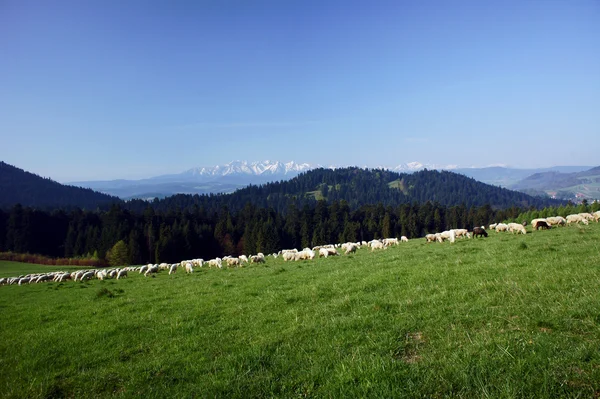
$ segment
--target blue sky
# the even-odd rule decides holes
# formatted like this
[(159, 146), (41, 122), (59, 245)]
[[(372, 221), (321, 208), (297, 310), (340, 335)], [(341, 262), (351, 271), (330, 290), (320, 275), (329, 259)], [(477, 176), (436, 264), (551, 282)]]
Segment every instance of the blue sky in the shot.
[(242, 159), (252, 161), (266, 159), (340, 165), (394, 165), (412, 161), (466, 166), (500, 164), (522, 167), (600, 164), (600, 2), (595, 0), (553, 1), (199, 1), (54, 1), (0, 0), (0, 160), (60, 181), (147, 177)]

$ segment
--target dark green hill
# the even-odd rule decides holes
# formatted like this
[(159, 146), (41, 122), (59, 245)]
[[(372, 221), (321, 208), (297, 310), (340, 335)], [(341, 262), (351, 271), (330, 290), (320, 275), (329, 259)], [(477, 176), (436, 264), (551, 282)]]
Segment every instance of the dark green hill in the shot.
[[(515, 206), (522, 207), (541, 207), (558, 204), (561, 202), (545, 198), (534, 197), (518, 192), (482, 183), (463, 175), (445, 171), (425, 170), (411, 174), (401, 174), (387, 170), (378, 169), (342, 168), (333, 170), (329, 169), (317, 169), (306, 172), (290, 180), (249, 186), (230, 194), (190, 195), (176, 195), (152, 202), (152, 206), (156, 209), (165, 211), (171, 209), (189, 209), (195, 206), (203, 207), (208, 212), (218, 212), (224, 205), (233, 211), (240, 210), (248, 203), (264, 208), (271, 207), (280, 212), (284, 212), (292, 204), (300, 207), (304, 205), (314, 205), (319, 199), (331, 202), (345, 200), (352, 210), (364, 205), (381, 203), (385, 206), (395, 206), (408, 203), (424, 203), (428, 201), (436, 202), (444, 206), (453, 206), (463, 204), (467, 207), (489, 205), (496, 210)], [(147, 202), (139, 200), (128, 201), (128, 208), (140, 211), (148, 206)]]
[(88, 189), (60, 184), (48, 178), (41, 177), (0, 161), (0, 208), (7, 208), (19, 203), (24, 206), (40, 208), (62, 208), (77, 207), (91, 209), (114, 202), (121, 202), (120, 199)]

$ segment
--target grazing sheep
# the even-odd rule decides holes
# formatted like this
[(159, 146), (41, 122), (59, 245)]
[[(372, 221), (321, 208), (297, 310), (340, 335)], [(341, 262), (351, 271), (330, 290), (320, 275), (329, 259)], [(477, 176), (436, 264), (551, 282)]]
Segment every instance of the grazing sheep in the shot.
[(489, 230), (495, 230), (496, 227), (498, 223), (494, 223), (489, 225)]
[(344, 253), (348, 253), (348, 250), (353, 247), (355, 247), (355, 249), (350, 252), (355, 252), (359, 247), (360, 249), (360, 244), (358, 243), (348, 242), (341, 245), (341, 250), (346, 252)]
[(585, 219), (589, 220), (587, 221), (592, 221), (594, 220), (594, 216), (590, 213), (579, 213), (578, 215)]
[(501, 232), (508, 231), (508, 225), (503, 223), (498, 223), (495, 228), (496, 233), (497, 232)]
[(477, 227), (473, 228), (473, 236), (474, 238), (481, 237), (488, 237), (488, 234), (485, 229), (484, 229), (480, 227)]
[(457, 238), (463, 238), (467, 236), (468, 230), (466, 229), (453, 229), (453, 230), (455, 233)]
[(222, 268), (222, 262), (221, 258), (216, 258), (208, 261), (207, 263), (209, 267), (215, 267)]
[(600, 220), (600, 211), (597, 211), (591, 214), (593, 215), (595, 221), (598, 223)]
[(161, 265), (160, 263), (158, 267), (159, 269), (160, 270), (169, 270), (171, 266), (166, 263), (161, 263)]
[(265, 254), (259, 253), (256, 255), (254, 255), (250, 257), (250, 262), (253, 263), (265, 263), (266, 261), (264, 255)]
[(158, 273), (159, 269), (159, 265), (153, 265), (150, 267), (148, 267), (144, 274), (145, 278), (146, 277), (150, 274), (153, 274)]
[(126, 268), (118, 271), (116, 278), (117, 280), (121, 278), (127, 277), (128, 275), (128, 270)]
[(536, 224), (535, 228), (536, 230), (543, 229), (551, 229), (551, 226), (545, 221), (538, 221)]
[(437, 241), (441, 243), (446, 240), (451, 241), (449, 242), (454, 243), (456, 238), (456, 232), (453, 230), (449, 230), (441, 233), (436, 233), (436, 237)]
[(401, 237), (400, 241), (403, 242), (407, 242), (409, 241), (407, 237), (405, 236), (401, 236)]
[(374, 240), (370, 242), (370, 246), (372, 251), (373, 251), (376, 249), (384, 249), (384, 243), (378, 240)]
[(553, 225), (561, 226), (565, 226), (566, 224), (566, 219), (560, 216), (556, 216), (554, 217), (550, 217), (546, 218), (546, 223), (550, 226), (555, 226)]
[(246, 255), (240, 255), (239, 257), (240, 263), (249, 263), (249, 261)]
[(295, 253), (291, 252), (286, 252), (281, 255), (284, 261), (294, 260), (295, 258)]
[(91, 280), (94, 276), (94, 272), (88, 271), (90, 272), (86, 272), (81, 276), (80, 281), (89, 280)]
[(383, 244), (385, 247), (394, 245), (398, 245), (399, 243), (398, 238), (387, 238), (382, 240)]
[(301, 251), (293, 254), (294, 258), (295, 261), (302, 260), (310, 260), (314, 259), (315, 255), (315, 252), (309, 248), (306, 248)]
[(170, 265), (168, 274), (170, 275), (176, 272), (177, 270), (177, 266), (179, 265), (175, 264), (171, 264), (173, 265)]
[(508, 231), (509, 231), (514, 234), (514, 233), (518, 234), (519, 233), (526, 234), (526, 230), (524, 226), (522, 224), (518, 223), (509, 223), (508, 226)]
[(578, 214), (571, 214), (566, 217), (566, 221), (567, 225), (573, 223), (583, 223), (584, 225), (588, 225), (589, 223), (587, 219)]
[(533, 219), (531, 222), (532, 230), (537, 230), (538, 228), (538, 223), (539, 223), (543, 222), (548, 228), (547, 220), (544, 218), (536, 218), (538, 219)]
[(349, 255), (351, 253), (355, 253), (357, 251), (358, 247), (359, 246), (354, 245), (349, 247), (348, 247), (345, 252), (345, 255)]
[(426, 240), (427, 243), (436, 241), (436, 234), (428, 234), (425, 236)]
[(223, 259), (227, 265), (228, 266), (238, 266), (240, 265), (240, 261), (239, 258), (227, 257), (225, 258), (223, 258)]

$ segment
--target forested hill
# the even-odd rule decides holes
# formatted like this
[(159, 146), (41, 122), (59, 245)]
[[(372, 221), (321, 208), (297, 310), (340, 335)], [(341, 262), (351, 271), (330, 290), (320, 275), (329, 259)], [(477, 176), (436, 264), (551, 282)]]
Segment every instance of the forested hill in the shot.
[[(313, 206), (320, 199), (330, 202), (345, 200), (352, 210), (364, 205), (381, 203), (385, 206), (395, 206), (408, 203), (424, 203), (428, 201), (436, 202), (444, 206), (453, 206), (463, 204), (468, 207), (490, 205), (495, 209), (503, 209), (514, 206), (523, 207), (541, 207), (560, 204), (557, 200), (536, 197), (479, 182), (463, 175), (445, 171), (425, 170), (411, 174), (403, 174), (381, 169), (342, 168), (334, 170), (321, 168), (305, 172), (290, 180), (275, 182), (257, 186), (252, 185), (230, 194), (204, 195), (175, 195), (152, 203), (153, 209), (165, 211), (172, 209), (190, 209), (195, 206), (202, 207), (207, 211), (214, 212), (226, 206), (232, 211), (241, 210), (247, 203), (266, 208), (271, 207), (280, 212), (284, 212), (292, 203), (298, 207), (305, 205)], [(128, 202), (127, 208), (136, 211), (143, 211), (149, 204), (139, 199)]]
[(18, 203), (24, 206), (49, 209), (54, 208), (68, 208), (75, 207), (92, 209), (115, 202), (122, 202), (119, 198), (96, 192), (90, 189), (64, 185), (47, 178), (44, 178), (0, 161), (0, 208), (8, 208)]

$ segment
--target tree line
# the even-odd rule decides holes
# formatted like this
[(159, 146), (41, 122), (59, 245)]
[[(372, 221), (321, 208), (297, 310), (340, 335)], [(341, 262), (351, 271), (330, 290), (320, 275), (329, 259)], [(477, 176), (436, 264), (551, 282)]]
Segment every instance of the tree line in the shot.
[(271, 207), (265, 208), (248, 203), (237, 212), (223, 206), (217, 210), (207, 211), (204, 207), (196, 205), (183, 209), (156, 210), (147, 204), (142, 212), (131, 211), (121, 204), (114, 204), (107, 210), (88, 211), (79, 209), (46, 211), (17, 205), (6, 211), (0, 210), (0, 252), (30, 253), (53, 257), (94, 257), (104, 260), (111, 250), (126, 253), (127, 263), (134, 264), (173, 262), (195, 258), (211, 258), (219, 256), (276, 252), (284, 248), (301, 248), (348, 241), (368, 241), (375, 238), (406, 236), (410, 238), (423, 237), (426, 233), (442, 231), (451, 228), (470, 228), (517, 217), (525, 211), (521, 208), (494, 209), (489, 205), (468, 207), (463, 204), (449, 207), (433, 202), (405, 204), (394, 206), (364, 205), (353, 210), (346, 200), (329, 202), (319, 199), (313, 207), (306, 204), (299, 208), (294, 202), (290, 202), (285, 212), (279, 212)]

